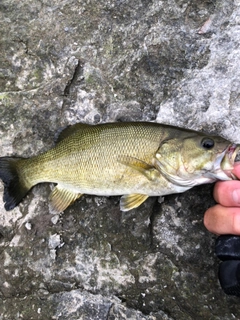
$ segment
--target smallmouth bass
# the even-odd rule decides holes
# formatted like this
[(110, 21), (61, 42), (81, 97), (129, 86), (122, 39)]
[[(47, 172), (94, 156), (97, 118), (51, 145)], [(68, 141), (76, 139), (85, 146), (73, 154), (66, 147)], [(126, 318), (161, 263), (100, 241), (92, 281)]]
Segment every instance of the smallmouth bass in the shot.
[(150, 196), (157, 196), (183, 192), (196, 185), (215, 182), (217, 180), (230, 180), (235, 178), (231, 173), (238, 146), (220, 137), (208, 135), (198, 132), (150, 122), (129, 122), (127, 123), (111, 123), (92, 125), (78, 123), (63, 130), (55, 147), (44, 153), (30, 158), (10, 157), (0, 157), (0, 178), (4, 184), (4, 193), (3, 198), (6, 210), (10, 210), (17, 206), (31, 188), (38, 183), (46, 182), (57, 183), (50, 196), (53, 208), (60, 213), (83, 194), (90, 194), (102, 196), (122, 196), (120, 200), (120, 207), (122, 211), (127, 211), (139, 206)]

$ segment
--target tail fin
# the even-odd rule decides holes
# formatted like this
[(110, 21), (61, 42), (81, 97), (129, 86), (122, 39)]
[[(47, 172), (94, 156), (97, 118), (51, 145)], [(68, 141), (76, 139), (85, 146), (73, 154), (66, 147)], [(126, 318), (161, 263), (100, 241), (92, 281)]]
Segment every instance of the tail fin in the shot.
[(19, 163), (23, 160), (22, 158), (6, 157), (0, 157), (0, 179), (3, 181), (4, 185), (4, 191), (3, 200), (5, 203), (5, 208), (7, 211), (11, 210), (18, 205), (21, 200), (25, 196), (29, 189), (24, 183), (21, 179), (19, 175), (20, 169)]

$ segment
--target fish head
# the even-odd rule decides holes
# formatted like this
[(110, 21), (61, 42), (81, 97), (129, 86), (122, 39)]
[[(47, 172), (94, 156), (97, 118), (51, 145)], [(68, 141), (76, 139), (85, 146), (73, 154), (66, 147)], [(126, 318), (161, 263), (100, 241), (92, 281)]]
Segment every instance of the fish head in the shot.
[(231, 180), (235, 178), (231, 172), (234, 164), (234, 160), (240, 147), (218, 136), (208, 136), (203, 134), (193, 133), (189, 133), (185, 136), (181, 136), (166, 140), (162, 144), (155, 155), (154, 164), (164, 177), (172, 183), (179, 186), (191, 187), (198, 184), (209, 183), (219, 180)]

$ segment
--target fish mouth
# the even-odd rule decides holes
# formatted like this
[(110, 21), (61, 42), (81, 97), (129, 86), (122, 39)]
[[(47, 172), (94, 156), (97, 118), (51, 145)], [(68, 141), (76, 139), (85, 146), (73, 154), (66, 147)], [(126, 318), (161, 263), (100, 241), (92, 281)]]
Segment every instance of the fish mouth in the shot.
[(233, 168), (234, 164), (234, 161), (239, 150), (239, 146), (235, 144), (230, 144), (224, 151), (217, 155), (217, 156), (214, 162), (213, 167), (211, 172), (205, 172), (203, 176), (210, 179), (217, 180), (231, 180), (236, 179), (235, 175), (231, 172)]

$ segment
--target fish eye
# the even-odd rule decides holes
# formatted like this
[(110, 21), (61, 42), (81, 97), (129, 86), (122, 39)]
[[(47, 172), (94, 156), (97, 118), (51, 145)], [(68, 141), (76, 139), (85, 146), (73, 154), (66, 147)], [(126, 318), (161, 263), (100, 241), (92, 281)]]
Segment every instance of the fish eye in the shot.
[(205, 149), (209, 150), (213, 148), (214, 146), (214, 140), (213, 140), (210, 138), (203, 138), (201, 142), (201, 146)]

